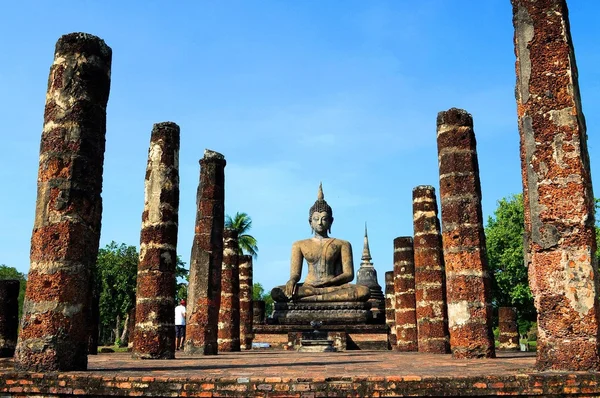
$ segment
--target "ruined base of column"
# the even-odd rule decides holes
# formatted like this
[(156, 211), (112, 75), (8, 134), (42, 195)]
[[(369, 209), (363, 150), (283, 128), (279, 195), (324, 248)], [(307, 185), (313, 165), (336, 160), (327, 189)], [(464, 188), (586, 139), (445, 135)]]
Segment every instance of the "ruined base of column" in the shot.
[(320, 302), (316, 303), (275, 303), (273, 317), (274, 323), (283, 324), (309, 324), (313, 321), (322, 322), (323, 325), (340, 324), (365, 324), (371, 322), (372, 318), (371, 308), (371, 304), (367, 302)]

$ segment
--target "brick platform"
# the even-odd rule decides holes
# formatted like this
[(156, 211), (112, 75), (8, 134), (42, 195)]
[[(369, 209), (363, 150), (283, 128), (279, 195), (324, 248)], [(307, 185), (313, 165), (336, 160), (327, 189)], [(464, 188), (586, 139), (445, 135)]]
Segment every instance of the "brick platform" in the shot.
[(301, 353), (285, 351), (252, 351), (219, 354), (215, 356), (190, 356), (177, 351), (175, 360), (133, 360), (128, 353), (101, 354), (89, 357), (89, 371), (38, 373), (14, 371), (12, 359), (0, 359), (0, 396), (27, 397), (71, 396), (150, 396), (173, 397), (247, 396), (293, 397), (398, 396), (406, 395), (439, 396), (525, 395), (530, 396), (591, 396), (600, 394), (600, 372), (535, 372), (535, 353), (498, 353), (498, 358), (455, 360), (448, 355), (386, 351), (348, 351), (337, 353)]

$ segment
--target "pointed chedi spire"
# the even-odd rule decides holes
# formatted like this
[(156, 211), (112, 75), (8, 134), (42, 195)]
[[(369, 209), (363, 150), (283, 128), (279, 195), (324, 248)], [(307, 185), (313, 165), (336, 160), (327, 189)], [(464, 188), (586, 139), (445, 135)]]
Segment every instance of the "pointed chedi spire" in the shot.
[(367, 223), (365, 221), (365, 223), (364, 245), (361, 259), (362, 261), (360, 267), (366, 266), (374, 266), (371, 262), (372, 258), (370, 252), (367, 229)]
[(362, 254), (360, 267), (357, 272), (357, 284), (368, 286), (371, 294), (370, 300), (373, 319), (373, 323), (385, 323), (385, 298), (382, 289), (377, 280), (377, 273), (373, 264), (369, 246), (367, 228), (367, 223), (365, 222), (364, 246)]

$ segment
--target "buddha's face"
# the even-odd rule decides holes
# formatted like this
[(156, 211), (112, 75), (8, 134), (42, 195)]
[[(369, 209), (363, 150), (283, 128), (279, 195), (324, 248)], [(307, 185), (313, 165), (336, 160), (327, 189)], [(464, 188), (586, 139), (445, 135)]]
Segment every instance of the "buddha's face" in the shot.
[(310, 222), (311, 228), (316, 232), (320, 234), (326, 233), (330, 229), (333, 219), (327, 212), (314, 212), (311, 217)]

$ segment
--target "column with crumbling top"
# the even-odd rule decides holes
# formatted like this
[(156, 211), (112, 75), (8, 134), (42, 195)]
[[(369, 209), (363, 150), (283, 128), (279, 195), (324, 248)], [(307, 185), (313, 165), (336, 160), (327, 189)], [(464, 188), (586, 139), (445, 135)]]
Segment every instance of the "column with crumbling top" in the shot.
[(585, 120), (582, 111), (578, 82), (578, 74), (570, 31), (567, 6), (564, 0), (535, 1), (531, 0), (512, 0), (517, 76), (516, 98), (521, 145), (521, 157), (529, 281), (538, 315), (537, 368), (541, 370), (600, 370), (598, 288), (598, 270), (595, 234), (594, 199), (592, 189)]
[(13, 357), (17, 341), (18, 319), (18, 299), (20, 288), (20, 281), (16, 279), (9, 279), (5, 280), (0, 280), (0, 357)]
[(241, 255), (238, 262), (239, 276), (239, 300), (240, 346), (241, 350), (249, 350), (252, 348), (253, 334), (253, 269), (253, 259), (251, 255)]
[(175, 357), (175, 335), (174, 318), (176, 279), (178, 218), (179, 198), (179, 164), (180, 130), (177, 124), (170, 122), (166, 122), (153, 125), (150, 142), (145, 181), (145, 195), (142, 222), (137, 280), (135, 316), (135, 326), (133, 336), (133, 357), (149, 359), (171, 359)]
[(397, 344), (396, 328), (395, 319), (395, 304), (394, 281), (394, 271), (389, 271), (385, 273), (385, 306), (386, 324), (389, 329), (388, 342), (390, 348), (394, 348)]
[(517, 312), (515, 307), (499, 307), (498, 310), (499, 344), (498, 350), (519, 350), (519, 335), (517, 321)]
[(446, 296), (445, 271), (439, 218), (435, 190), (432, 186), (423, 185), (413, 188), (414, 259), (415, 265), (415, 285), (416, 311), (418, 338), (418, 352), (440, 353), (444, 354), (449, 352), (449, 341)]
[(218, 351), (218, 320), (221, 297), (221, 272), (223, 253), (224, 201), (224, 169), (227, 162), (222, 154), (209, 150), (205, 150), (204, 157), (200, 161), (200, 181), (197, 193), (197, 212), (194, 238), (190, 263), (190, 270), (188, 290), (187, 316), (185, 352), (190, 354), (201, 353), (208, 355), (216, 355)]
[(238, 236), (237, 232), (229, 228), (225, 228), (223, 234), (224, 239), (221, 281), (221, 302), (219, 314), (218, 331), (218, 350), (222, 352), (227, 352), (240, 351), (240, 310), (239, 291), (238, 244)]
[(414, 266), (413, 237), (399, 237), (394, 239), (394, 271), (395, 311), (396, 334), (397, 338), (396, 345), (393, 349), (406, 352), (411, 351), (417, 351), (417, 335)]
[(83, 370), (87, 368), (87, 347), (91, 324), (91, 311), (92, 271), (97, 257), (101, 225), (102, 205), (101, 197), (106, 125), (106, 107), (109, 95), (112, 50), (99, 38), (85, 33), (73, 33), (61, 37), (57, 42), (49, 79), (40, 149), (36, 211), (31, 242), (30, 265), (20, 334), (15, 353), (15, 369), (32, 371)]
[(495, 356), (492, 328), (491, 287), (491, 277), (488, 269), (481, 203), (481, 194), (476, 147), (472, 116), (464, 110), (453, 108), (447, 111), (439, 113), (437, 119), (437, 138), (440, 181), (440, 193), (442, 209), (442, 224), (443, 248), (446, 271), (447, 302), (451, 352), (454, 358), (478, 358)]

